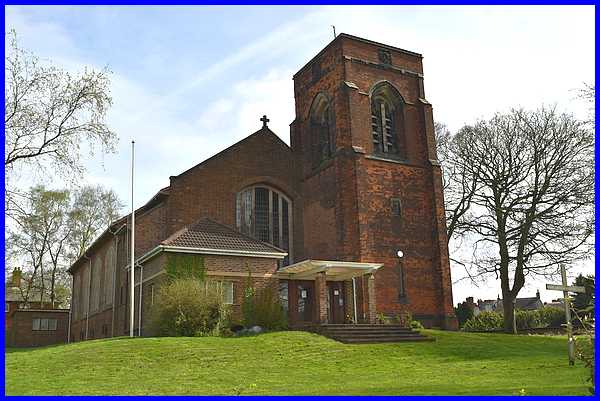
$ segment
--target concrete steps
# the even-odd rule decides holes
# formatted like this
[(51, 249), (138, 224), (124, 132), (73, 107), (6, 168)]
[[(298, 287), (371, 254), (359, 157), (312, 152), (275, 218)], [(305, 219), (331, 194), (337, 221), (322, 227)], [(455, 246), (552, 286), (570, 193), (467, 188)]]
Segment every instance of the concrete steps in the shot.
[(422, 335), (419, 331), (397, 325), (354, 324), (326, 324), (320, 326), (314, 327), (315, 331), (324, 336), (345, 343), (377, 343), (392, 342), (433, 341), (436, 339)]

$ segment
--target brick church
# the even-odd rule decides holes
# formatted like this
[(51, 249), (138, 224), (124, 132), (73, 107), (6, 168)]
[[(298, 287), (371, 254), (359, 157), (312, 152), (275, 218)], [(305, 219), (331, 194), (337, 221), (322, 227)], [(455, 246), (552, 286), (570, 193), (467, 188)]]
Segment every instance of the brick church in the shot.
[[(160, 285), (166, 279), (165, 264), (173, 255), (196, 255), (202, 258), (207, 279), (222, 282), (226, 302), (231, 304), (235, 316), (239, 317), (244, 285), (249, 275), (256, 286), (276, 285), (291, 327), (326, 323), (373, 322), (380, 312), (390, 317), (407, 310), (427, 327), (455, 328), (441, 173), (437, 157), (431, 104), (425, 98), (421, 54), (345, 34), (340, 34), (293, 76), (296, 118), (290, 125), (290, 147), (268, 128), (268, 119), (263, 116), (261, 128), (244, 139), (170, 179), (170, 184), (135, 211), (135, 334), (153, 335), (148, 319)], [(73, 279), (70, 339), (74, 341), (124, 335), (129, 332), (130, 215), (113, 223), (69, 269)]]

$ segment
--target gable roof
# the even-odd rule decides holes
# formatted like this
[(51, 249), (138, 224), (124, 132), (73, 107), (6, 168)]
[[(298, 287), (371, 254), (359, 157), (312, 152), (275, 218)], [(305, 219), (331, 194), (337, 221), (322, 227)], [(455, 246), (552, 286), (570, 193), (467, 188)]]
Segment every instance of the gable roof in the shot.
[(203, 218), (195, 223), (177, 232), (160, 243), (163, 245), (173, 247), (223, 250), (265, 252), (272, 253), (272, 252), (285, 253), (286, 251), (267, 243), (253, 238), (237, 231), (225, 225), (216, 222), (208, 218)]
[(202, 166), (209, 162), (224, 156), (228, 153), (242, 145), (248, 141), (260, 135), (267, 135), (275, 139), (275, 142), (281, 144), (283, 149), (291, 152), (291, 148), (276, 134), (268, 127), (262, 127), (262, 128), (246, 137), (233, 144), (221, 151), (208, 158), (177, 175), (172, 177), (176, 178), (184, 175), (198, 167)]
[(258, 257), (282, 259), (287, 255), (286, 251), (275, 246), (243, 234), (232, 228), (207, 218), (202, 218), (196, 222), (176, 232), (162, 242), (157, 246), (137, 260), (136, 264), (145, 262), (161, 252), (174, 252), (218, 255), (239, 256)]

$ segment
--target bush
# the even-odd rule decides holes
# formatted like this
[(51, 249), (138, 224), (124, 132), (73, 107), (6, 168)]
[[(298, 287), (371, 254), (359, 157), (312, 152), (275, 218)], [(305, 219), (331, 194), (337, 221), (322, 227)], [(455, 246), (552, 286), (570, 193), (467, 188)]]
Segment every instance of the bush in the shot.
[(474, 316), (473, 311), (467, 304), (468, 303), (464, 302), (458, 305), (458, 306), (454, 308), (455, 314), (457, 318), (459, 326), (459, 327), (463, 327), (466, 321), (470, 319)]
[(229, 327), (228, 321), (230, 313), (229, 305), (224, 304), (221, 290), (219, 286), (211, 285), (193, 278), (178, 278), (168, 282), (161, 286), (158, 297), (153, 307), (152, 314), (153, 325), (158, 335), (167, 336), (198, 336), (221, 335), (224, 329)]
[(244, 296), (242, 307), (243, 323), (245, 327), (259, 326), (267, 330), (282, 330), (287, 328), (287, 321), (285, 312), (279, 300), (279, 295), (274, 286), (267, 286), (260, 290), (255, 289), (249, 279), (248, 281)]
[(420, 322), (416, 320), (412, 320), (410, 323), (410, 327), (413, 329), (418, 330), (424, 329), (424, 327)]
[(537, 310), (526, 311), (524, 310), (515, 310), (515, 316), (516, 326), (519, 331), (525, 329), (542, 327), (543, 326), (540, 319), (540, 316)]
[(465, 322), (462, 330), (469, 331), (490, 331), (500, 329), (503, 327), (503, 316), (496, 312), (483, 312), (478, 315), (473, 317)]
[(566, 323), (565, 310), (553, 307), (546, 307), (538, 311), (540, 317), (540, 321), (543, 327), (562, 327), (560, 326)]

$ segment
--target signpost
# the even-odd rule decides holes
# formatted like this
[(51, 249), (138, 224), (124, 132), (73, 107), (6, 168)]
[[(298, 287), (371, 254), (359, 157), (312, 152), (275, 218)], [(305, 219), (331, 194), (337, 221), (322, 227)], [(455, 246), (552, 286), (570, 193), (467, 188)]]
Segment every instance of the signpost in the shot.
[(546, 284), (546, 289), (549, 290), (562, 291), (564, 300), (566, 320), (566, 325), (568, 340), (568, 351), (569, 365), (574, 365), (574, 342), (572, 330), (571, 316), (570, 305), (569, 292), (580, 293), (586, 293), (585, 287), (581, 286), (568, 286), (567, 282), (566, 271), (564, 265), (560, 265), (562, 281), (562, 285)]

